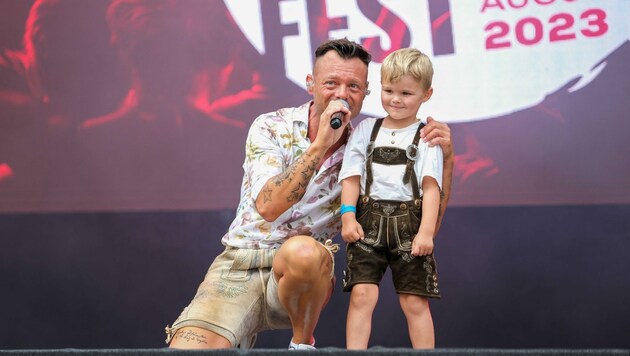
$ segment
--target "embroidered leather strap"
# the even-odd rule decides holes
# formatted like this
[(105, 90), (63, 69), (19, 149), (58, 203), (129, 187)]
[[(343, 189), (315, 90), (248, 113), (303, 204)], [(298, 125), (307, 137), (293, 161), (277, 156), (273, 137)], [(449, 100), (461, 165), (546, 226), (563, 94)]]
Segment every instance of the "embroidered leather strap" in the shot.
[(424, 127), (424, 123), (420, 123), (414, 137), (411, 145), (406, 149), (407, 160), (405, 173), (403, 178), (403, 182), (408, 185), (410, 176), (413, 176), (415, 182), (419, 183), (415, 175), (415, 170), (413, 169), (414, 163), (417, 159), (419, 154), (418, 149), (418, 145), (420, 138), (420, 130)]
[[(381, 126), (384, 118), (381, 118), (376, 121), (370, 136), (370, 141), (367, 148), (366, 171), (366, 179), (365, 196), (369, 197), (370, 188), (373, 182), (372, 163), (375, 161), (382, 164), (407, 164), (403, 178), (403, 184), (409, 184), (412, 180), (411, 187), (416, 205), (421, 202), (419, 190), (419, 183), (414, 168), (414, 164), (417, 159), (419, 154), (418, 149), (418, 144), (420, 140), (420, 131), (425, 125), (420, 122), (413, 139), (412, 144), (407, 147), (407, 151), (397, 148), (387, 148), (383, 147), (375, 148), (375, 141)], [(404, 159), (406, 155), (406, 162)]]
[(375, 124), (371, 133), (370, 141), (367, 148), (366, 173), (366, 180), (365, 195), (369, 196), (370, 187), (373, 181), (372, 168), (371, 170), (374, 153), (374, 148), (375, 140), (377, 136), (381, 126), (384, 118), (379, 118), (381, 119), (376, 120)]

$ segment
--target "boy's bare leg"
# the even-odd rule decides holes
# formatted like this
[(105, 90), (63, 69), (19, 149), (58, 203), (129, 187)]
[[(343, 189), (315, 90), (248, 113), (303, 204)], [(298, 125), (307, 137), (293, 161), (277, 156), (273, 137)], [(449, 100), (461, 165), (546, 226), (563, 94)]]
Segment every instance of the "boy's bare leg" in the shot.
[(214, 349), (231, 348), (232, 346), (230, 342), (225, 338), (211, 331), (202, 328), (194, 327), (184, 327), (179, 329), (173, 337), (169, 345), (170, 348), (181, 349)]
[(377, 303), (379, 294), (378, 285), (365, 283), (359, 284), (353, 286), (351, 294), (347, 318), (346, 333), (346, 341), (347, 349), (367, 349), (371, 332), (372, 317), (374, 309)]
[(400, 303), (407, 320), (411, 342), (414, 349), (431, 349), (435, 348), (435, 342), (434, 327), (430, 311), (428, 298), (416, 295), (404, 294), (400, 294)]
[(293, 342), (297, 344), (311, 344), (314, 331), (323, 308), (329, 299), (332, 292), (331, 272), (332, 268), (331, 255), (324, 246), (309, 236), (294, 236), (284, 243), (274, 258), (273, 265), (274, 276), (278, 282), (278, 295), (280, 302), (286, 309), (292, 323), (293, 335)]

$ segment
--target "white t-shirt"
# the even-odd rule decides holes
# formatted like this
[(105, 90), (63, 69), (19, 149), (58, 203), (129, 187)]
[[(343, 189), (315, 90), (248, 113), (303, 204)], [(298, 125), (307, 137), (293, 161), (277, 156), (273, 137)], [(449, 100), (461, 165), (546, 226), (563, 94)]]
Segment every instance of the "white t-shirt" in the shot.
[[(372, 130), (376, 122), (377, 118), (366, 118), (360, 122), (351, 135), (344, 154), (343, 162), (339, 177), (339, 182), (348, 177), (357, 175), (361, 176), (361, 195), (365, 195), (367, 147), (369, 143)], [(410, 184), (417, 184), (411, 180), (408, 184), (402, 183), (406, 165), (385, 165), (372, 162), (373, 182), (370, 189), (370, 197), (377, 200), (394, 200), (405, 201), (413, 199), (413, 192)], [(420, 140), (418, 144), (418, 155), (414, 166), (421, 194), (422, 179), (427, 176), (432, 177), (436, 180), (441, 191), (442, 188), (443, 156), (441, 146), (429, 147), (427, 143)], [(395, 147), (405, 150), (412, 142), (420, 122), (401, 129), (392, 129), (381, 127), (375, 141), (374, 147)]]

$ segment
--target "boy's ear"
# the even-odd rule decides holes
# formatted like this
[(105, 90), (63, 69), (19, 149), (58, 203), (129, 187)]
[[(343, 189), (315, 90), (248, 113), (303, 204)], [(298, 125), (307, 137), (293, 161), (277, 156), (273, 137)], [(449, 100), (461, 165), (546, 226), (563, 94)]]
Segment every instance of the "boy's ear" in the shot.
[(422, 101), (423, 103), (429, 100), (431, 97), (433, 93), (433, 89), (431, 86), (425, 93)]

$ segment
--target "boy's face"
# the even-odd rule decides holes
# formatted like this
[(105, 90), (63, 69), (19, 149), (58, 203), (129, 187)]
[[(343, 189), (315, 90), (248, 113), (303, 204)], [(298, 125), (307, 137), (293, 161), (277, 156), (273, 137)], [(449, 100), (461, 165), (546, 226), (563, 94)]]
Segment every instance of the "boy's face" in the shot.
[(422, 103), (426, 102), (432, 95), (432, 88), (425, 90), (422, 86), (419, 81), (408, 75), (405, 75), (399, 80), (395, 82), (382, 81), (381, 90), (381, 97), (382, 105), (385, 110), (393, 120), (402, 121), (401, 124), (412, 124), (417, 120), (416, 116)]

